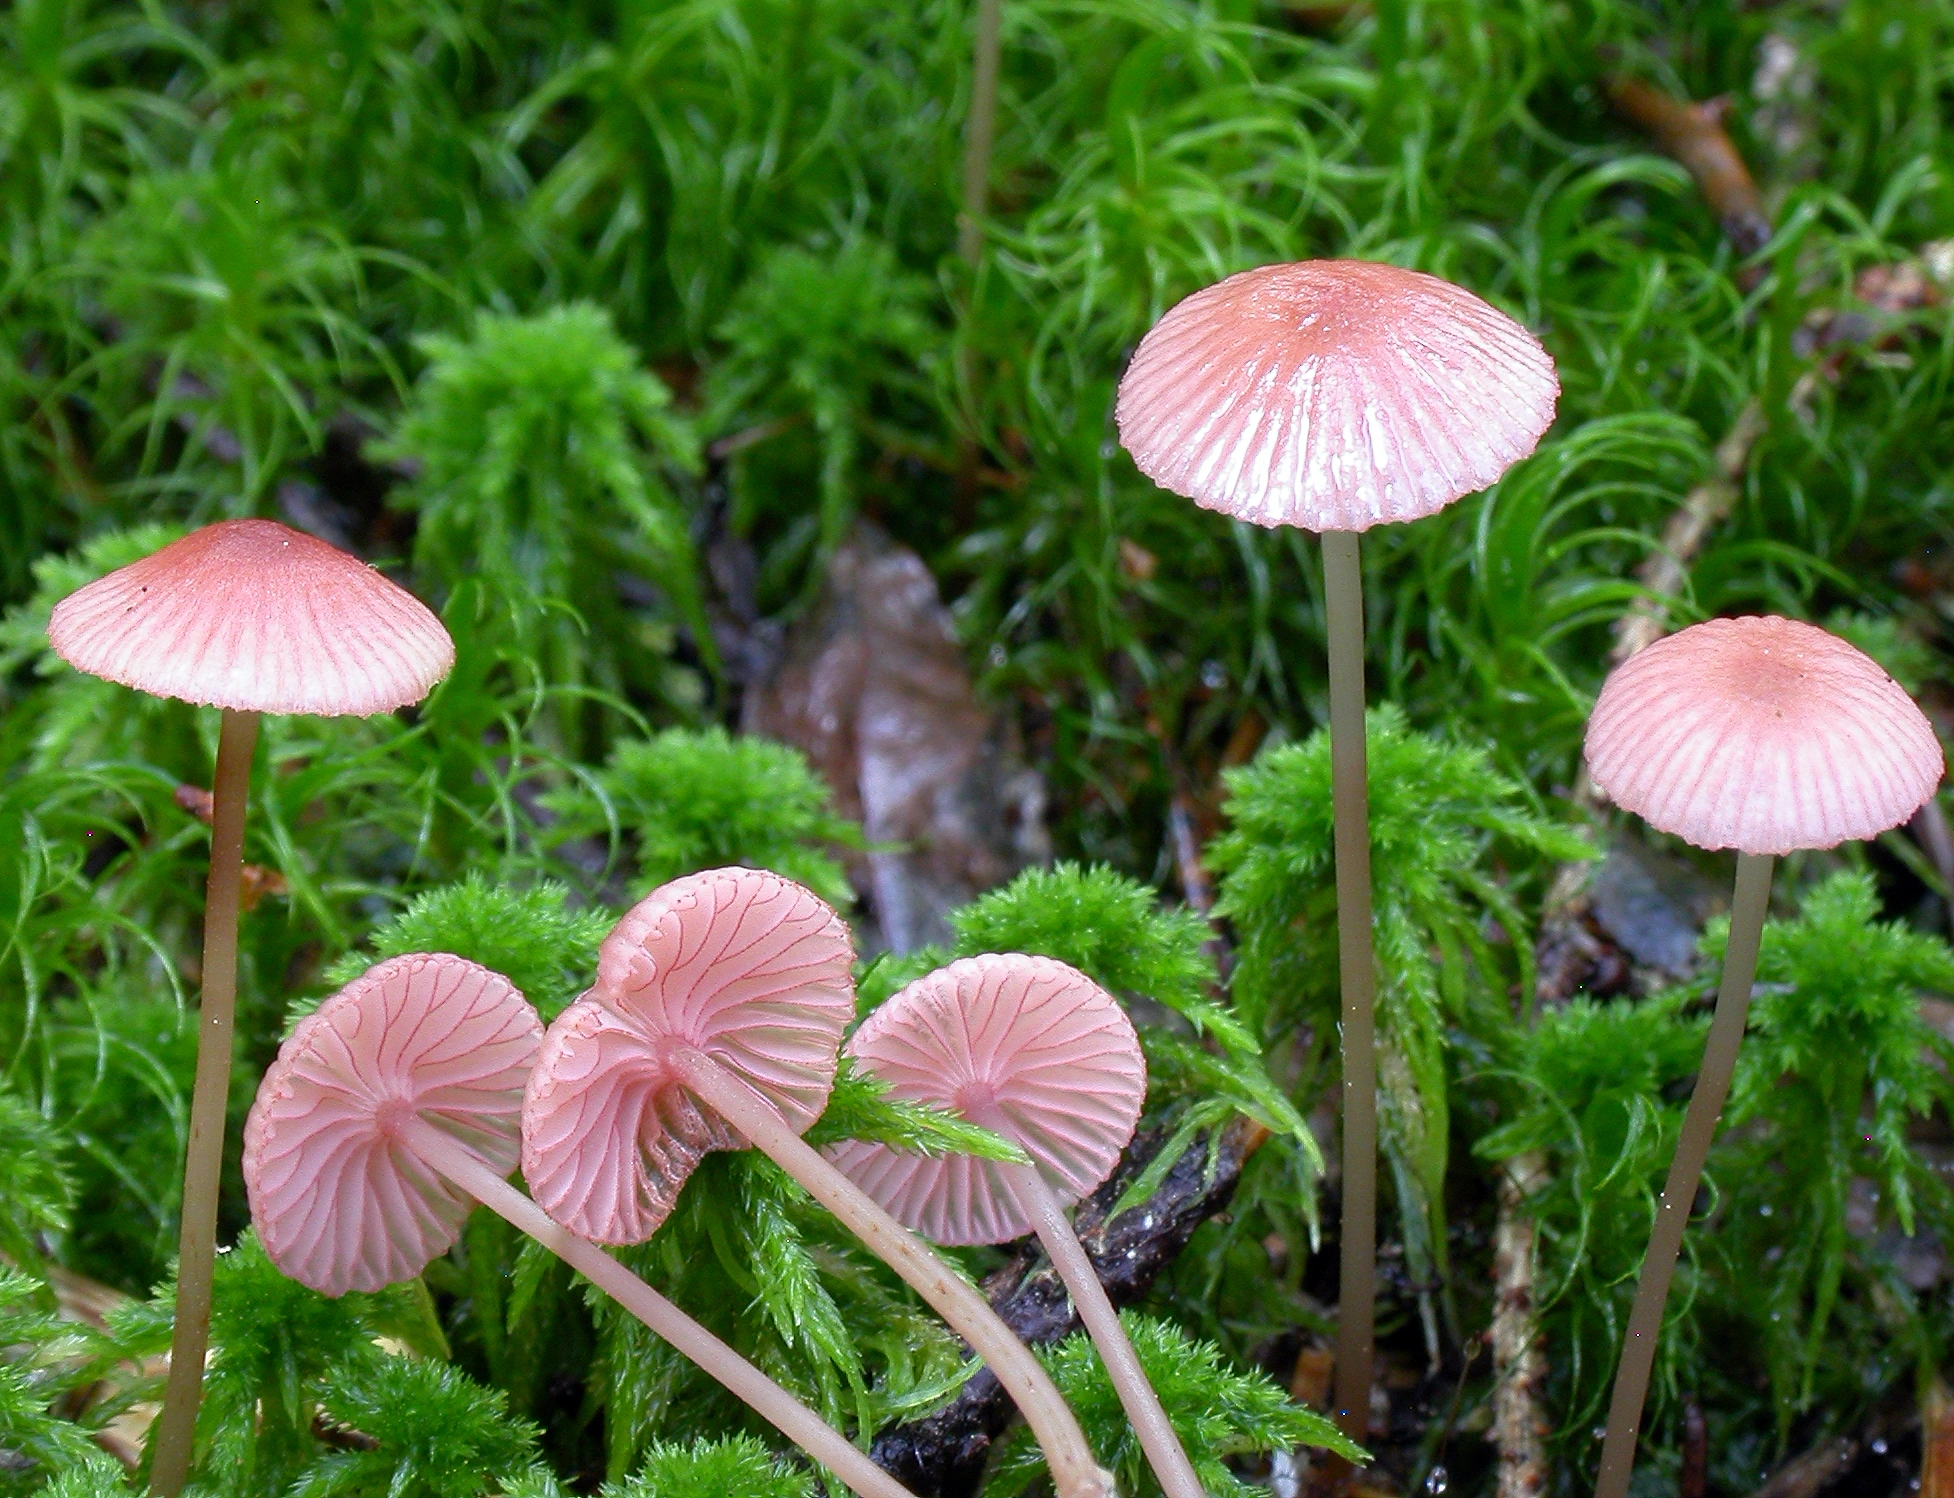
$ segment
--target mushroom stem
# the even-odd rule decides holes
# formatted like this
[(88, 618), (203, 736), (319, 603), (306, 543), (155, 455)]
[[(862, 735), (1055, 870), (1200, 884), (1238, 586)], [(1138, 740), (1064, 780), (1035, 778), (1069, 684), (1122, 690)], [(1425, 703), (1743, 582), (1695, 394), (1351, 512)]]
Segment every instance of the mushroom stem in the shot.
[(213, 786), (211, 854), (206, 900), (197, 1058), (181, 1210), (177, 1286), (170, 1368), (164, 1404), (156, 1425), (150, 1490), (161, 1498), (174, 1498), (188, 1482), (208, 1339), (219, 1190), (232, 1059), (243, 836), (251, 766), (259, 725), (258, 712), (223, 710)]
[(422, 1119), (412, 1118), (401, 1126), (402, 1141), (437, 1172), (569, 1264), (865, 1498), (915, 1498), (912, 1493), (793, 1396), (594, 1243), (567, 1230), (458, 1141)]
[(1034, 1166), (998, 1162), (994, 1167), (1005, 1180), (1063, 1281), (1100, 1356), (1102, 1363), (1167, 1498), (1207, 1498), (1207, 1494), (1140, 1363), (1099, 1278), (1050, 1186)]
[(1341, 1019), (1343, 1133), (1339, 1308), (1335, 1369), (1335, 1419), (1346, 1436), (1360, 1445), (1367, 1440), (1374, 1336), (1376, 1178), (1377, 1137), (1373, 935), (1366, 748), (1363, 601), (1359, 534), (1326, 530), (1322, 535), (1327, 624)]
[(1596, 1489), (1596, 1498), (1626, 1498), (1643, 1411), (1666, 1301), (1687, 1222), (1741, 1046), (1771, 888), (1773, 857), (1740, 853), (1720, 988), (1705, 1053), (1661, 1198), (1634, 1299), (1612, 1396)]
[(976, 0), (971, 100), (966, 125), (963, 171), (963, 210), (959, 222), (959, 256), (972, 266), (978, 265), (982, 257), (984, 216), (987, 210), (989, 180), (994, 139), (1001, 47), (1001, 0)]
[(1043, 1449), (1058, 1498), (1114, 1498), (1113, 1478), (1098, 1465), (1073, 1413), (1042, 1366), (976, 1289), (800, 1137), (771, 1105), (737, 1075), (695, 1047), (676, 1045), (666, 1055), (676, 1079), (783, 1169), (899, 1275), (971, 1346), (1011, 1395)]

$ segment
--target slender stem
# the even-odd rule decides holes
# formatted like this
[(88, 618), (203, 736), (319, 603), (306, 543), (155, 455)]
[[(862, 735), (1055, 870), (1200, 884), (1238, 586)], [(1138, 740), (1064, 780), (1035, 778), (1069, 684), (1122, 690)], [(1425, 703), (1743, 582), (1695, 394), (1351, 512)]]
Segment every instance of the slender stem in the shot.
[(150, 1491), (162, 1498), (175, 1498), (187, 1482), (192, 1458), (209, 1329), (217, 1212), (232, 1058), (243, 835), (251, 766), (259, 725), (257, 712), (223, 711), (213, 787), (211, 857), (207, 889), (197, 1059), (182, 1200), (177, 1291), (170, 1368), (164, 1405), (156, 1426)]
[(1725, 959), (1712, 1027), (1643, 1262), (1612, 1396), (1595, 1498), (1625, 1498), (1666, 1302), (1687, 1221), (1732, 1078), (1743, 1036), (1771, 887), (1773, 860), (1769, 855), (1743, 855), (1739, 857)]
[(402, 1140), (434, 1170), (565, 1261), (865, 1498), (915, 1498), (910, 1492), (806, 1406), (598, 1246), (564, 1228), (461, 1143), (425, 1121), (414, 1118), (402, 1128)]
[(983, 242), (982, 222), (987, 210), (989, 180), (994, 138), (1001, 49), (1001, 0), (976, 0), (971, 103), (966, 122), (963, 170), (963, 211), (959, 220), (958, 250), (961, 257), (974, 268), (980, 261)]
[(961, 505), (974, 502), (978, 477), (982, 419), (973, 313), (984, 249), (984, 228), (994, 140), (1001, 46), (1001, 0), (976, 0), (970, 108), (966, 119), (961, 212), (958, 219), (958, 253), (972, 271), (968, 296), (964, 304), (955, 354), (958, 395), (967, 407), (969, 430), (959, 441), (958, 464)]
[(999, 1163), (994, 1166), (1005, 1179), (1066, 1286), (1154, 1472), (1167, 1498), (1207, 1498), (1206, 1492), (1143, 1369), (1098, 1276), (1052, 1190), (1034, 1166)]
[(696, 1048), (675, 1046), (666, 1055), (677, 1079), (783, 1169), (922, 1296), (970, 1345), (1011, 1395), (1043, 1449), (1058, 1498), (1114, 1498), (1113, 1480), (1097, 1463), (1076, 1419), (1047, 1373), (976, 1289), (795, 1133), (773, 1106), (733, 1073)]
[(1362, 1445), (1368, 1437), (1374, 1334), (1376, 1175), (1377, 1152), (1374, 972), (1365, 713), (1364, 618), (1359, 536), (1349, 531), (1322, 534), (1327, 619), (1339, 964), (1342, 1007), (1343, 1140), (1340, 1284), (1334, 1394), (1336, 1420), (1346, 1437)]

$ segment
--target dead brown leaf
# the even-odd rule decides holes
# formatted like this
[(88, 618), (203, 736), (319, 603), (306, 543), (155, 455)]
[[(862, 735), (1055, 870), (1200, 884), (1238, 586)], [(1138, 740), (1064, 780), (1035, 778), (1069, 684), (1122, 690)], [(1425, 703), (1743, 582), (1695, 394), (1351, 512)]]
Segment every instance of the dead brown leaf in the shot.
[(746, 695), (743, 728), (799, 747), (832, 787), (838, 812), (862, 822), (871, 850), (850, 857), (850, 876), (869, 904), (885, 945), (899, 953), (947, 938), (946, 912), (1049, 856), (1042, 779), (1024, 764), (1014, 723), (979, 701), (950, 615), (922, 558), (864, 522), (834, 551), (818, 606), (789, 632), (781, 660)]

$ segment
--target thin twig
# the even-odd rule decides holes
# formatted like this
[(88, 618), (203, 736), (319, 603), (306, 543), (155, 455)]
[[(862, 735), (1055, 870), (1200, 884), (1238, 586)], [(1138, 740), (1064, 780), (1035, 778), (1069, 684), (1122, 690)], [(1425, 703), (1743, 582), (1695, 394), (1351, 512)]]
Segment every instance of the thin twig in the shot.
[(1928, 856), (1948, 893), (1943, 899), (1943, 914), (1954, 930), (1954, 832), (1937, 797), (1926, 800), (1909, 824), (1909, 828)]
[[(1847, 1474), (1866, 1453), (1884, 1454), (1892, 1443), (1913, 1432), (1924, 1418), (1936, 1412), (1932, 1388), (1925, 1400), (1917, 1404), (1908, 1392), (1897, 1391), (1879, 1404), (1856, 1433), (1829, 1438), (1780, 1466), (1751, 1494), (1751, 1498), (1815, 1498)], [(1923, 1458), (1928, 1458), (1933, 1437), (1931, 1431), (1922, 1428)], [(1932, 1491), (1924, 1470), (1918, 1493), (1924, 1498)]]
[(1168, 812), (1168, 832), (1183, 897), (1187, 906), (1205, 917), (1210, 915), (1214, 902), (1213, 889), (1202, 860), (1192, 795), (1181, 774), (1175, 770)]
[(1751, 1498), (1810, 1498), (1846, 1471), (1858, 1457), (1862, 1445), (1856, 1438), (1840, 1437), (1820, 1444), (1788, 1462), (1771, 1475), (1753, 1494)]
[(1498, 1186), (1498, 1211), (1494, 1240), (1495, 1301), (1491, 1333), (1495, 1387), (1493, 1437), (1498, 1455), (1497, 1498), (1540, 1498), (1549, 1483), (1544, 1441), (1551, 1428), (1542, 1408), (1548, 1369), (1538, 1332), (1534, 1293), (1536, 1223), (1525, 1207), (1526, 1199), (1548, 1181), (1547, 1163), (1541, 1151), (1527, 1151), (1508, 1161)]
[(707, 446), (707, 456), (714, 461), (722, 461), (749, 447), (768, 441), (804, 423), (808, 419), (803, 413), (773, 419), (749, 426), (739, 431), (717, 439)]
[(1922, 1446), (1919, 1498), (1954, 1498), (1954, 1397), (1937, 1372), (1930, 1380), (1921, 1402)]
[(1707, 1484), (1708, 1444), (1707, 1424), (1700, 1403), (1692, 1396), (1685, 1401), (1683, 1413), (1683, 1436), (1682, 1459), (1678, 1482), (1678, 1498), (1705, 1498)]
[(1739, 494), (1742, 478), (1755, 445), (1768, 428), (1758, 399), (1748, 399), (1715, 451), (1711, 473), (1691, 489), (1664, 527), (1660, 548), (1642, 563), (1636, 576), (1647, 591), (1616, 623), (1609, 664), (1614, 667), (1664, 635), (1671, 626), (1667, 607), (1683, 593), (1690, 568), (1709, 533), (1728, 516)]
[[(61, 1317), (106, 1332), (111, 1314), (130, 1303), (128, 1295), (55, 1264), (45, 1269)], [(161, 1407), (159, 1399), (131, 1402), (91, 1434), (94, 1442), (132, 1473), (137, 1469), (149, 1429)], [(80, 1392), (66, 1411), (68, 1418), (79, 1419), (85, 1411), (123, 1396), (129, 1383), (146, 1383), (159, 1387), (168, 1374), (168, 1355), (159, 1354), (124, 1366), (123, 1371)]]
[(338, 1423), (322, 1409), (314, 1411), (311, 1427), (313, 1435), (323, 1444), (335, 1450), (344, 1451), (372, 1452), (380, 1449), (380, 1442), (372, 1436), (353, 1427)]
[[(1203, 776), (1208, 789), (1197, 792), (1194, 778), (1158, 719), (1150, 715), (1147, 726), (1160, 747), (1163, 769), (1170, 786), (1165, 836), (1186, 906), (1211, 920), (1216, 897), (1212, 879), (1202, 860), (1202, 843), (1217, 816), (1216, 803), (1220, 797), (1219, 775), (1249, 761), (1266, 733), (1266, 724), (1251, 710), (1238, 721), (1211, 776)], [(1130, 576), (1150, 578), (1157, 559), (1133, 542), (1121, 541), (1121, 564)], [(1224, 930), (1217, 925), (1205, 947), (1224, 979), (1231, 965), (1232, 955)]]
[(1679, 99), (1639, 79), (1617, 76), (1606, 79), (1604, 85), (1611, 103), (1624, 116), (1651, 136), (1660, 148), (1687, 168), (1738, 254), (1747, 258), (1763, 248), (1774, 233), (1759, 191), (1744, 160), (1722, 126), (1729, 100), (1719, 99), (1701, 103)]

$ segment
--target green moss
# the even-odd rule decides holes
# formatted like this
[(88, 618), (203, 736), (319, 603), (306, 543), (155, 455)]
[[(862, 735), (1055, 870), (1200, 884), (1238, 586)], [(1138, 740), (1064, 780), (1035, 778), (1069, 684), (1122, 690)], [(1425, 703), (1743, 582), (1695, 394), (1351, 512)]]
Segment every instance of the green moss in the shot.
[(812, 1498), (814, 1488), (809, 1476), (786, 1468), (756, 1440), (747, 1436), (682, 1445), (658, 1441), (647, 1451), (638, 1472), (624, 1482), (605, 1488), (606, 1498), (725, 1498), (732, 1494), (762, 1498)]
[[(1230, 1368), (1213, 1345), (1194, 1340), (1176, 1328), (1129, 1312), (1120, 1317), (1134, 1349), (1205, 1489), (1219, 1498), (1253, 1498), (1259, 1489), (1240, 1479), (1227, 1465), (1227, 1458), (1309, 1446), (1361, 1461), (1364, 1451), (1346, 1440), (1328, 1418), (1290, 1402), (1285, 1392), (1264, 1374)], [(1043, 1356), (1057, 1384), (1078, 1417), (1096, 1454), (1112, 1469), (1124, 1494), (1157, 1495), (1160, 1490), (1091, 1341), (1078, 1333)], [(983, 1488), (986, 1498), (1005, 1498), (1032, 1490), (1044, 1474), (1044, 1463), (1034, 1444), (1015, 1431)]]
[[(410, 953), (453, 953), (504, 975), (550, 1020), (594, 979), (598, 946), (615, 920), (605, 909), (569, 908), (567, 887), (550, 881), (523, 890), (494, 884), (475, 872), (458, 883), (423, 891), (405, 909), (369, 934), (363, 951), (345, 954), (323, 975), (327, 993), (346, 985), (379, 960)], [(317, 1004), (296, 1005), (294, 1019)]]
[(582, 779), (575, 789), (552, 796), (548, 805), (562, 820), (554, 835), (560, 838), (622, 832), (629, 840), (636, 869), (633, 891), (640, 895), (680, 875), (735, 863), (766, 868), (802, 883), (845, 910), (854, 900), (845, 875), (827, 849), (833, 845), (861, 847), (860, 829), (831, 810), (832, 793), (797, 750), (762, 738), (732, 735), (715, 726), (702, 731), (671, 729), (647, 739), (620, 742), (601, 769)]

